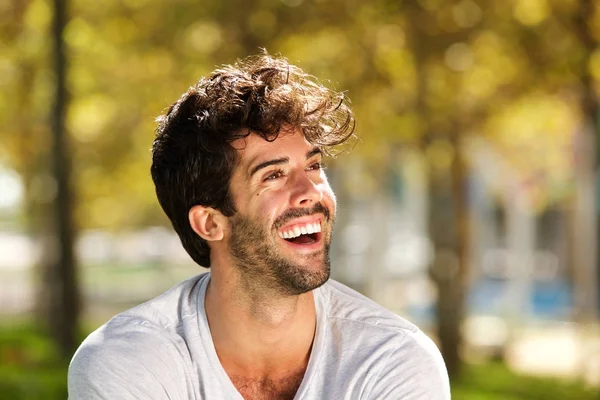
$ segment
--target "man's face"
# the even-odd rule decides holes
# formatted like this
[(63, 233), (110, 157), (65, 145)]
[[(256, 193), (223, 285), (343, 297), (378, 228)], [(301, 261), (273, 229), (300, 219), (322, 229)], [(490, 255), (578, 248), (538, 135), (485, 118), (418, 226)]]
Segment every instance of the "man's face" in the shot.
[(231, 192), (237, 211), (229, 220), (230, 229), (229, 244), (231, 254), (244, 279), (250, 284), (287, 295), (304, 293), (322, 285), (330, 277), (329, 249), (335, 212), (335, 198), (322, 168), (322, 155), (319, 149), (306, 141), (299, 129), (288, 133), (283, 133), (274, 142), (269, 142), (254, 134), (233, 144), (239, 152), (240, 161), (234, 170), (231, 182)]

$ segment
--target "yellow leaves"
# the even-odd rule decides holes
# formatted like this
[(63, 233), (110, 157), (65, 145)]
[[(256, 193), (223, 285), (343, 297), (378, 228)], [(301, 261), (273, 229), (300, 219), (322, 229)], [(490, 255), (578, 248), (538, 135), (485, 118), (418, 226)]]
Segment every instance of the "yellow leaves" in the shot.
[(452, 12), (454, 20), (459, 27), (464, 28), (470, 28), (474, 26), (479, 23), (482, 17), (482, 11), (478, 4), (471, 0), (462, 0), (457, 4), (452, 7)]
[(49, 27), (51, 16), (50, 8), (48, 2), (43, 0), (33, 0), (25, 13), (23, 23), (23, 27), (14, 44), (18, 49), (19, 58), (26, 60), (33, 59), (46, 49), (48, 35), (47, 30)]
[(469, 70), (464, 76), (465, 90), (465, 95), (475, 102), (488, 98), (494, 94), (498, 84), (497, 76), (493, 72), (491, 69), (486, 66), (477, 66)]
[(547, 197), (553, 193), (565, 193), (558, 188), (568, 185), (572, 178), (572, 144), (573, 136), (580, 124), (579, 115), (571, 99), (545, 93), (531, 93), (507, 105), (496, 113), (490, 120), (485, 129), (488, 136), (492, 139), (497, 149), (502, 155), (520, 175), (522, 181), (536, 198), (537, 205), (541, 207), (553, 200)]
[(161, 78), (171, 76), (175, 68), (174, 60), (171, 53), (167, 50), (155, 49), (154, 51), (142, 54), (142, 56), (137, 60), (139, 64), (138, 66), (140, 71), (145, 74), (144, 79), (153, 80), (157, 80)]
[(77, 219), (82, 226), (110, 229), (117, 227), (121, 228), (144, 224), (143, 218), (147, 216), (149, 210), (158, 215), (160, 211), (154, 196), (150, 196), (155, 191), (150, 177), (148, 159), (138, 157), (130, 162), (124, 163), (109, 174), (106, 170), (98, 166), (88, 165), (81, 170), (75, 171), (79, 190), (79, 202), (77, 212)]
[(399, 91), (404, 98), (412, 99), (415, 95), (417, 78), (414, 65), (413, 56), (410, 51), (401, 48), (399, 49), (384, 49), (377, 51), (375, 60), (377, 69), (384, 75), (388, 77), (392, 86)]
[(303, 2), (305, 0), (280, 0), (281, 2), (290, 7), (296, 7), (300, 6)]
[(122, 223), (125, 222), (123, 217), (127, 211), (118, 201), (117, 198), (105, 196), (105, 197), (91, 198), (89, 205), (84, 205), (79, 208), (83, 211), (85, 221), (82, 221), (84, 226), (91, 226), (99, 228), (110, 229), (119, 226), (128, 226)]
[[(356, 51), (349, 42), (348, 35), (343, 30), (333, 27), (327, 27), (312, 34), (309, 41), (306, 34), (296, 34), (283, 38), (278, 46), (284, 55), (293, 62), (301, 60), (300, 66), (323, 80), (335, 78), (344, 79), (351, 81), (362, 73), (364, 67), (363, 54)], [(343, 74), (339, 72), (343, 69)]]
[(460, 72), (470, 69), (473, 64), (473, 54), (468, 44), (464, 43), (455, 43), (446, 50), (444, 59), (447, 66), (451, 69), (455, 71)]
[(417, 0), (420, 5), (420, 6), (427, 10), (432, 12), (438, 10), (443, 7), (444, 2), (441, 0)]
[(36, 29), (43, 30), (44, 28), (49, 26), (52, 16), (51, 10), (47, 0), (33, 0), (27, 9), (24, 20), (25, 25), (30, 29)]
[[(348, 90), (357, 116), (357, 131), (364, 141), (356, 146), (355, 155), (376, 162), (392, 143), (417, 144), (426, 130), (440, 137), (452, 134), (451, 125), (458, 121), (489, 136), (515, 166), (531, 174), (542, 169), (558, 179), (570, 170), (566, 153), (569, 137), (578, 121), (567, 99), (548, 94), (554, 88), (572, 85), (581, 66), (577, 63), (583, 50), (561, 21), (571, 16), (577, 0), (514, 0), (486, 2), (475, 0), (417, 0), (417, 5), (407, 2), (338, 2), (319, 0), (291, 9), (299, 0), (279, 1), (262, 0), (249, 10), (235, 9), (213, 1), (200, 6), (192, 1), (127, 0), (75, 1), (71, 5), (72, 18), (65, 34), (69, 48), (69, 87), (72, 101), (67, 123), (74, 140), (72, 149), (78, 182), (78, 213), (82, 227), (126, 226), (151, 210), (158, 212), (148, 171), (154, 117), (200, 77), (210, 72), (214, 66), (257, 51), (255, 43), (264, 44), (271, 53), (279, 52), (337, 90)], [(29, 159), (48, 144), (47, 118), (52, 81), (48, 70), (50, 0), (29, 0), (23, 29), (14, 22), (15, 42), (0, 57), (0, 89), (6, 93), (19, 92), (19, 96), (4, 96), (0, 103), (0, 118), (6, 132), (0, 130), (0, 143), (11, 159)], [(435, 140), (425, 153), (436, 169), (447, 169), (454, 155), (446, 140)], [(588, 67), (596, 80), (600, 81), (600, 51), (593, 54)], [(592, 17), (592, 28), (600, 38), (600, 14)], [(547, 93), (521, 95), (535, 85)], [(527, 53), (537, 46), (536, 59)], [(534, 70), (539, 61), (544, 71)]]
[(550, 143), (555, 144), (560, 140), (562, 145), (565, 139), (570, 138), (578, 122), (578, 114), (573, 110), (571, 102), (556, 95), (533, 92), (507, 105), (492, 118), (489, 125), (490, 131), (500, 141), (509, 146), (517, 146), (521, 143), (526, 144), (536, 143), (539, 147)]
[(293, 35), (284, 45), (285, 50), (283, 54), (296, 54), (296, 58), (292, 55), (287, 57), (291, 59), (298, 58), (305, 59), (307, 63), (317, 63), (319, 59), (324, 62), (336, 59), (346, 51), (351, 50), (347, 41), (347, 35), (341, 30), (337, 28), (327, 28), (315, 33), (311, 40), (306, 40), (306, 36), (302, 35)]
[(431, 62), (419, 73), (424, 73), (427, 79), (427, 95), (426, 102), (431, 109), (435, 111), (448, 106), (448, 99), (452, 99), (453, 102), (456, 98), (456, 92), (453, 87), (448, 69), (443, 64)]
[(107, 124), (113, 119), (116, 111), (116, 105), (107, 95), (97, 94), (74, 99), (72, 103), (67, 122), (69, 130), (76, 139), (80, 142), (88, 142), (93, 140), (106, 129)]
[(104, 170), (96, 166), (88, 165), (80, 169), (76, 170), (74, 175), (77, 186), (79, 190), (78, 200), (79, 200), (76, 210), (76, 219), (79, 226), (103, 228), (113, 228), (124, 222), (124, 217), (126, 213), (132, 211), (125, 209), (124, 204), (120, 204), (122, 200), (114, 181), (116, 176), (109, 177)]
[(404, 31), (401, 26), (393, 24), (386, 24), (381, 26), (377, 29), (376, 38), (376, 44), (378, 51), (383, 52), (387, 52), (399, 49), (404, 47), (405, 43), (405, 35)]
[(85, 65), (80, 65), (77, 63), (73, 63), (68, 77), (68, 84), (72, 92), (76, 98), (79, 93), (88, 93), (94, 90), (97, 85), (98, 87), (98, 79), (97, 75), (94, 70), (90, 68)]
[(409, 112), (399, 115), (395, 118), (393, 123), (396, 128), (396, 132), (397, 138), (402, 140), (403, 142), (412, 143), (418, 143), (420, 136), (419, 137), (420, 129), (420, 122), (419, 118), (417, 114), (412, 112)]
[(384, 162), (381, 158), (382, 151), (380, 145), (387, 146), (391, 143), (415, 144), (419, 142), (422, 125), (421, 117), (409, 108), (402, 112), (395, 111), (404, 100), (403, 95), (391, 88), (369, 86), (360, 94), (355, 109), (357, 120), (357, 132), (363, 142), (357, 145), (354, 152), (362, 156), (371, 158), (379, 162)]
[(74, 17), (68, 24), (65, 29), (64, 37), (67, 44), (75, 50), (79, 49), (83, 49), (93, 42), (96, 39), (94, 30), (84, 18)]
[(123, 0), (124, 4), (131, 9), (138, 10), (151, 5), (152, 0)]
[(491, 97), (503, 86), (524, 78), (525, 66), (520, 64), (522, 59), (519, 48), (513, 46), (495, 32), (489, 31), (482, 31), (468, 43), (455, 43), (446, 50), (444, 59), (445, 63), (452, 71), (461, 72), (458, 89), (453, 89), (448, 81), (450, 78), (445, 70), (438, 65), (432, 69), (432, 77), (429, 81), (433, 91), (438, 97), (448, 95), (444, 93), (452, 93), (460, 100), (462, 105), (467, 108), (479, 105)]
[(115, 45), (122, 45), (130, 42), (137, 37), (139, 31), (131, 19), (120, 16), (115, 16), (117, 17), (110, 18), (102, 30), (102, 36)]
[(399, 91), (405, 102), (409, 101), (415, 97), (417, 75), (416, 77), (413, 55), (409, 50), (404, 47), (405, 43), (405, 35), (403, 29), (397, 25), (383, 25), (377, 30), (376, 37), (376, 44), (374, 64), (380, 73), (388, 78), (392, 86)]
[(596, 49), (590, 56), (589, 60), (588, 69), (591, 75), (595, 80), (600, 81), (600, 50)]
[(482, 31), (473, 42), (473, 49), (478, 65), (482, 65), (491, 70), (498, 84), (506, 83), (512, 81), (520, 69), (518, 64), (519, 60), (519, 49), (495, 32), (491, 31)]
[(549, 6), (547, 0), (516, 0), (513, 7), (513, 15), (521, 24), (528, 26), (536, 26), (548, 18), (551, 11)]
[[(16, 67), (14, 63), (2, 54), (0, 54), (0, 90), (3, 86), (7, 86), (16, 80), (18, 72)], [(0, 99), (0, 115), (2, 108), (2, 103), (6, 100), (4, 95)]]
[(271, 37), (275, 33), (277, 26), (277, 20), (274, 14), (270, 11), (263, 9), (254, 11), (250, 16), (249, 21), (250, 28), (253, 33), (258, 37), (265, 39)]
[(220, 26), (216, 23), (209, 21), (201, 21), (190, 25), (187, 29), (185, 35), (185, 43), (191, 48), (203, 54), (209, 54), (216, 50), (223, 43), (223, 35)]
[(76, 66), (80, 63), (85, 64), (91, 64), (95, 67), (103, 65), (109, 65), (114, 66), (119, 55), (118, 50), (114, 44), (110, 42), (110, 36), (104, 34), (100, 27), (91, 23), (89, 20), (81, 17), (74, 17), (67, 25), (65, 31), (65, 39), (70, 51), (70, 60), (72, 64)]

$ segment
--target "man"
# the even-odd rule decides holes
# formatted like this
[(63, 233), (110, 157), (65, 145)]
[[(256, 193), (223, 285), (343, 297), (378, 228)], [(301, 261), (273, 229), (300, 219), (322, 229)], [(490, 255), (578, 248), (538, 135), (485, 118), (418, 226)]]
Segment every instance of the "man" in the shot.
[(316, 80), (282, 58), (260, 55), (217, 70), (187, 91), (159, 120), (151, 170), (159, 201), (188, 253), (198, 264), (209, 267), (211, 272), (189, 279), (156, 298), (116, 316), (84, 340), (69, 368), (69, 395), (71, 399), (395, 399), (443, 400), (450, 398), (447, 373), (438, 349), (418, 328), (348, 288), (329, 279), (329, 250), (336, 207), (335, 198), (323, 171), (322, 158), (353, 135), (354, 118), (342, 95), (320, 85)]

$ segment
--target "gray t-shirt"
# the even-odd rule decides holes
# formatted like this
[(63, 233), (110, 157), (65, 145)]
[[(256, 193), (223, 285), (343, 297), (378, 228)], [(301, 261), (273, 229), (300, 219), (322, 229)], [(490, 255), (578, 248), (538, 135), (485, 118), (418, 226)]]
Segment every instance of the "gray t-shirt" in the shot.
[[(187, 280), (154, 299), (116, 316), (89, 336), (82, 344), (71, 361), (68, 378), (69, 400), (93, 399), (188, 400), (243, 399), (230, 380), (220, 363), (213, 344), (204, 308), (205, 293), (210, 274), (206, 273)], [(432, 341), (415, 326), (340, 283), (331, 280), (314, 292), (317, 315), (316, 333), (308, 365), (295, 399), (310, 400), (314, 399), (431, 400), (450, 400), (448, 376), (440, 353)]]

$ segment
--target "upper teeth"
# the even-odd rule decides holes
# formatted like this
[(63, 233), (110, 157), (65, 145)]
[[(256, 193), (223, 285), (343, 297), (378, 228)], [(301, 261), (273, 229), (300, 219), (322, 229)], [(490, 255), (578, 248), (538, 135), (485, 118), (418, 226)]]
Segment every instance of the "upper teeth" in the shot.
[(284, 231), (280, 231), (279, 234), (280, 238), (289, 239), (297, 237), (303, 234), (310, 234), (318, 232), (321, 232), (321, 226), (319, 221), (315, 223), (310, 223), (302, 225), (297, 225)]

